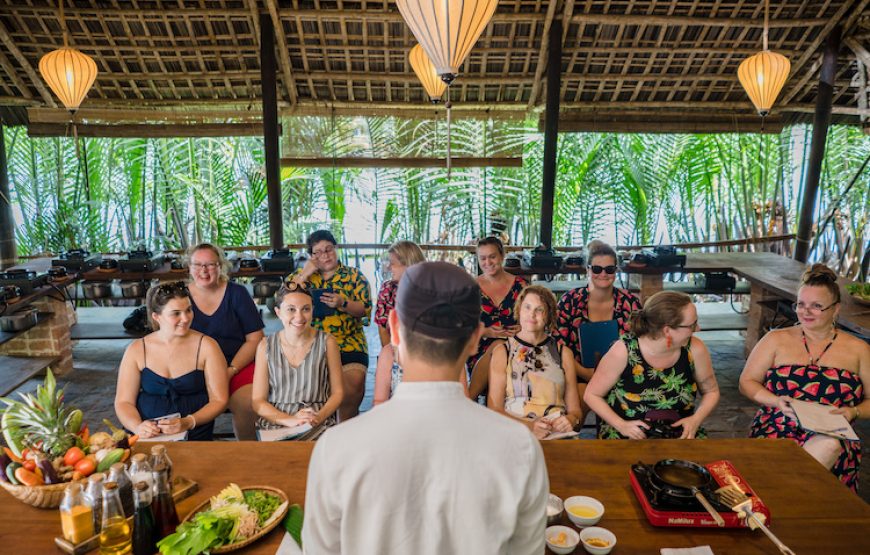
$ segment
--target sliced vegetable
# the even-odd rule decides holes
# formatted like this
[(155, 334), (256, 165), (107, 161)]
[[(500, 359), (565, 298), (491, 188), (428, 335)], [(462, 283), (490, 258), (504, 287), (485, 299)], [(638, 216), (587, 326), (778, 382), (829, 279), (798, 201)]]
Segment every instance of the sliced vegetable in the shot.
[(44, 484), (37, 474), (26, 469), (22, 466), (19, 466), (14, 473), (15, 478), (23, 485), (32, 486), (38, 486)]

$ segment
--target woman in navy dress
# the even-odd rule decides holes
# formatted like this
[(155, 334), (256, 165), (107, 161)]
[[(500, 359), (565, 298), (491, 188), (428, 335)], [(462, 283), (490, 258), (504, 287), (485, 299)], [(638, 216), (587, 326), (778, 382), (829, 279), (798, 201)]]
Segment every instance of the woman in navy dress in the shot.
[[(179, 281), (163, 284), (149, 290), (146, 304), (156, 331), (132, 342), (127, 348), (120, 364), (115, 401), (115, 411), (123, 426), (144, 438), (187, 431), (189, 440), (212, 440), (214, 420), (226, 408), (228, 383), (225, 360), (218, 345), (213, 339), (190, 329), (193, 315), (189, 293), (184, 283)], [(157, 420), (161, 417), (179, 412), (180, 418)]]

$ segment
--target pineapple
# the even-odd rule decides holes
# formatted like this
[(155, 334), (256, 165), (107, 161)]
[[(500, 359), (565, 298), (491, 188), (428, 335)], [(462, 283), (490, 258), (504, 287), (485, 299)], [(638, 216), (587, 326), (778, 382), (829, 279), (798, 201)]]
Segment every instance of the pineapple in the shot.
[(57, 390), (55, 378), (49, 368), (43, 384), (37, 387), (36, 395), (19, 393), (21, 400), (0, 397), (6, 408), (0, 420), (3, 436), (8, 446), (19, 457), (24, 448), (37, 449), (53, 457), (61, 456), (76, 443), (76, 433), (82, 428), (82, 411), (63, 406), (63, 390)]

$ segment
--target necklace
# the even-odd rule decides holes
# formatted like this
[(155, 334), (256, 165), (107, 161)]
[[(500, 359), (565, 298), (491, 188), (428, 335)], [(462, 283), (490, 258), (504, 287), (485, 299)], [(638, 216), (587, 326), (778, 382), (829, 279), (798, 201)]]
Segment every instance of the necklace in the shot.
[(801, 332), (803, 344), (807, 353), (809, 357), (810, 361), (809, 368), (817, 368), (819, 367), (818, 363), (832, 345), (836, 339), (838, 334), (835, 328), (832, 338), (817, 357), (813, 358), (808, 345), (807, 338), (802, 329)]

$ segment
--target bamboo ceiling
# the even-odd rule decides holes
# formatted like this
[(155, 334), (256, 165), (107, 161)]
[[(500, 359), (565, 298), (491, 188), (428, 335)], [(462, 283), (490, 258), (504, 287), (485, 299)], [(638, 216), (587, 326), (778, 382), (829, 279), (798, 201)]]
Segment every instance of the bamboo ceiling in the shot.
[[(276, 24), (279, 102), (283, 114), (323, 114), (432, 115), (432, 109), (406, 58), (415, 41), (393, 2), (323, 0), (66, 0), (65, 15), (71, 45), (94, 57), (101, 72), (79, 115), (108, 123), (188, 120), (256, 123), (260, 115), (259, 13), (268, 13)], [(553, 17), (563, 20), (562, 128), (646, 130), (755, 126), (760, 122), (736, 77), (738, 63), (761, 48), (763, 3), (757, 0), (560, 0), (556, 1), (503, 0), (451, 90), (456, 111), (496, 117), (522, 117), (542, 109), (545, 97), (546, 39)], [(774, 124), (812, 120), (823, 40), (838, 26), (844, 31), (834, 96), (834, 120), (866, 124), (870, 59), (870, 0), (771, 0), (770, 48), (789, 57), (793, 70), (769, 120)], [(62, 122), (66, 116), (58, 106), (36, 71), (40, 57), (63, 43), (56, 0), (0, 0), (0, 106), (28, 107), (30, 122)]]

